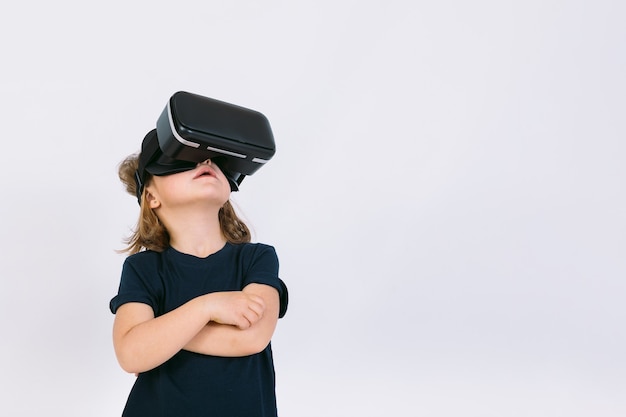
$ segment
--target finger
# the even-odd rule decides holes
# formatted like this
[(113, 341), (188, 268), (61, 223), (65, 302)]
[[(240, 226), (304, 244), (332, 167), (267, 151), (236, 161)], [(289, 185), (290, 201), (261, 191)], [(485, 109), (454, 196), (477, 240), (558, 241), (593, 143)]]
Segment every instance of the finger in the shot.
[(253, 309), (249, 309), (245, 314), (246, 319), (249, 323), (249, 326), (251, 326), (258, 322), (261, 318), (262, 314), (258, 312)]
[(265, 310), (265, 306), (257, 303), (251, 303), (249, 306), (249, 308), (257, 317), (258, 318), (262, 317)]
[(249, 329), (247, 328), (251, 327), (254, 321), (249, 312), (244, 312), (238, 317), (237, 321), (236, 326), (237, 327), (242, 330)]
[(249, 296), (252, 301), (257, 304), (261, 305), (264, 310), (265, 306), (265, 300), (261, 297), (253, 294)]
[(259, 297), (255, 297), (254, 301), (251, 304), (251, 308), (258, 312), (262, 315), (266, 308), (265, 301), (263, 298)]

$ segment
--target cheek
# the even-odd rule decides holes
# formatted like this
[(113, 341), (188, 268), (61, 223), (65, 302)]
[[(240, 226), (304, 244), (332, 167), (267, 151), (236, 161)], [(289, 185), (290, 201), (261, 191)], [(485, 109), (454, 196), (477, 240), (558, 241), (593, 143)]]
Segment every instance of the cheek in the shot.
[(154, 189), (160, 198), (166, 200), (171, 199), (173, 194), (175, 197), (176, 191), (179, 187), (176, 175), (169, 175), (167, 176), (154, 177)]

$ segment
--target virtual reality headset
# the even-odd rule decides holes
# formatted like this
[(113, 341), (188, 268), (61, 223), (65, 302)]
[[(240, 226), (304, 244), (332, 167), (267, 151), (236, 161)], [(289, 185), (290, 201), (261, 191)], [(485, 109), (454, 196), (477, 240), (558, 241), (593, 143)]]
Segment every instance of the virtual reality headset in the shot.
[(237, 191), (245, 176), (253, 174), (273, 157), (276, 149), (270, 123), (264, 115), (256, 111), (199, 95), (181, 91), (176, 93), (171, 97), (156, 123), (156, 128), (148, 133), (144, 138), (135, 177), (137, 184), (137, 195), (139, 202), (145, 183), (147, 173), (158, 176), (167, 175), (193, 169), (200, 162), (210, 159), (218, 165), (229, 181), (232, 191)]

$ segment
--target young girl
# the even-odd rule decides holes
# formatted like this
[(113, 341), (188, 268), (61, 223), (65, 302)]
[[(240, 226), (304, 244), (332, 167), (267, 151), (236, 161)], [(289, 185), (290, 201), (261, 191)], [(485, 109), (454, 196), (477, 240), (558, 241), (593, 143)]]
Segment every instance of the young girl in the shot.
[(123, 412), (124, 417), (141, 416), (222, 416), (227, 417), (276, 416), (275, 377), (270, 341), (279, 317), (283, 317), (287, 308), (287, 288), (278, 276), (278, 259), (272, 246), (250, 243), (250, 231), (238, 217), (229, 201), (231, 190), (237, 188), (215, 161), (207, 160), (199, 164), (167, 159), (160, 151), (155, 130), (144, 137), (141, 154), (128, 157), (120, 166), (119, 175), (129, 193), (138, 197), (140, 204), (140, 216), (136, 230), (128, 240), (130, 256), (124, 262), (118, 294), (109, 303), (114, 316), (113, 341), (118, 361), (124, 370), (138, 375)]

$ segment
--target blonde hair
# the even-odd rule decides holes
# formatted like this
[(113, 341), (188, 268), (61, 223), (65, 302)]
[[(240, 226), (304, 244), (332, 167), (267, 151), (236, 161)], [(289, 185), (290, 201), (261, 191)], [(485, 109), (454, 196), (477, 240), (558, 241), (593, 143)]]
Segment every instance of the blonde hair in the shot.
[[(161, 252), (169, 246), (169, 233), (156, 214), (149, 206), (147, 199), (147, 193), (145, 188), (141, 196), (139, 218), (136, 226), (131, 235), (124, 240), (128, 247), (119, 252), (133, 254), (145, 250), (150, 250)], [(249, 229), (246, 225), (238, 216), (231, 202), (227, 201), (219, 211), (218, 215), (221, 232), (228, 242), (236, 244), (250, 242), (251, 238)], [(119, 177), (129, 194), (136, 196), (137, 186), (135, 179), (135, 172), (138, 166), (139, 154), (134, 154), (129, 156), (120, 163), (118, 173)], [(148, 172), (144, 183), (149, 184), (152, 177)]]

